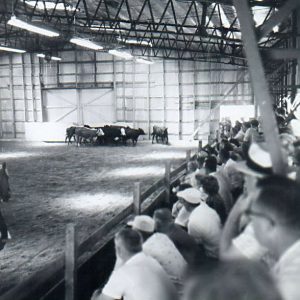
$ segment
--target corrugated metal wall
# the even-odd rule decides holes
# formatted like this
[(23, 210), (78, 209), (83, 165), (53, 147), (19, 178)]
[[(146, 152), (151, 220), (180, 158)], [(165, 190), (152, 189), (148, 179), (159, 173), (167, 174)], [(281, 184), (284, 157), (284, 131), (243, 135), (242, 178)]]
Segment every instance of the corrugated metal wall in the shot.
[[(248, 75), (246, 71), (235, 66), (211, 63), (168, 60), (157, 61), (154, 65), (146, 65), (114, 58), (110, 54), (85, 51), (61, 52), (62, 61), (48, 63), (31, 54), (17, 55), (13, 54), (0, 57), (0, 137), (5, 138), (24, 138), (24, 122), (36, 122), (47, 121), (47, 108), (43, 102), (44, 94), (58, 89), (61, 95), (68, 90), (84, 90), (84, 95), (88, 95), (89, 90), (102, 89), (110, 89), (113, 94), (112, 106), (115, 110), (115, 115), (111, 122), (115, 121), (132, 123), (136, 127), (142, 127), (147, 133), (155, 125), (168, 126), (171, 137), (175, 138), (184, 139), (190, 136), (200, 124), (199, 139), (202, 133), (205, 137), (217, 128), (219, 117), (218, 107), (221, 102), (231, 104), (250, 104), (253, 100)], [(75, 113), (73, 122), (85, 122), (85, 120), (78, 120)], [(83, 109), (79, 96), (78, 109)]]

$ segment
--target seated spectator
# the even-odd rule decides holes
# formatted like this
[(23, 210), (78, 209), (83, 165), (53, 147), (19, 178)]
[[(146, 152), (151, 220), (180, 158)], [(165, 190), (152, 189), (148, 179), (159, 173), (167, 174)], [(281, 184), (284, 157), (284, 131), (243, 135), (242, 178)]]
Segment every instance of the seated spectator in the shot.
[(193, 265), (199, 259), (200, 261), (202, 255), (200, 249), (197, 245), (195, 241), (186, 231), (182, 229), (182, 227), (175, 224), (171, 214), (170, 210), (165, 208), (155, 210), (153, 217), (155, 222), (155, 230), (165, 234), (172, 240), (174, 244), (177, 248), (188, 264)]
[[(224, 202), (227, 214), (230, 210), (233, 204), (233, 200), (231, 192), (231, 188), (229, 179), (226, 175), (222, 170), (217, 171), (217, 160), (215, 157), (211, 156), (206, 159), (205, 164), (204, 166), (206, 175), (210, 175), (215, 177), (218, 181), (219, 187), (219, 193)], [(198, 183), (199, 188), (201, 184), (201, 176), (196, 175), (196, 179)]]
[(210, 258), (218, 258), (219, 243), (221, 232), (221, 221), (216, 211), (209, 207), (205, 202), (205, 200), (201, 200), (200, 204), (192, 211), (189, 217), (187, 226), (189, 234), (195, 239), (197, 243), (203, 246), (205, 251), (206, 256)]
[(120, 261), (123, 261), (123, 265), (113, 272), (103, 289), (102, 293), (97, 289), (92, 296), (92, 300), (107, 300), (111, 299), (138, 300), (144, 299), (149, 300), (157, 299), (158, 300), (170, 300), (177, 299), (175, 289), (167, 274), (156, 260), (146, 255), (142, 251), (142, 237), (137, 231), (128, 228), (122, 230), (116, 234), (115, 241), (116, 257), (120, 256)]
[(261, 265), (250, 261), (235, 261), (233, 262), (210, 264), (206, 267), (202, 267), (198, 272), (187, 281), (186, 288), (184, 295), (183, 300), (240, 300), (244, 299), (255, 300), (280, 300), (282, 299), (274, 282), (268, 271)]
[(275, 255), (278, 260), (272, 270), (276, 280), (276, 282), (284, 300), (295, 300), (300, 299), (300, 290), (299, 286), (300, 270), (300, 200), (300, 187), (298, 183), (288, 178), (277, 176), (271, 176), (262, 179), (257, 183), (257, 192), (253, 195), (254, 199), (250, 204), (247, 213), (251, 219), (256, 237), (260, 243), (271, 251)]
[(172, 189), (172, 215), (175, 219), (176, 218), (180, 210), (183, 206), (182, 201), (179, 200), (177, 196), (177, 192), (181, 191), (185, 189), (193, 187), (190, 184), (186, 183), (182, 183)]
[(187, 171), (186, 176), (185, 174), (181, 180), (181, 183), (184, 183), (192, 185), (194, 181), (195, 173), (197, 172), (198, 164), (196, 161), (189, 161), (187, 165)]
[(154, 233), (154, 220), (150, 217), (146, 215), (139, 215), (134, 218), (133, 222), (130, 222), (132, 228), (140, 232), (144, 237), (146, 232), (146, 238), (143, 239), (143, 251), (146, 255), (150, 256), (158, 261), (170, 278), (177, 289), (178, 290), (182, 290), (183, 284), (183, 279), (187, 263), (170, 238), (166, 234), (157, 232), (158, 233)]
[(201, 183), (203, 191), (207, 197), (205, 201), (208, 205), (210, 207), (215, 210), (218, 214), (221, 220), (222, 225), (226, 222), (227, 215), (224, 203), (218, 192), (219, 192), (219, 186), (218, 182), (216, 178), (212, 176), (206, 176), (201, 179)]
[(201, 198), (203, 194), (198, 190), (194, 188), (189, 188), (184, 190), (177, 193), (177, 196), (183, 205), (183, 206), (180, 210), (175, 220), (175, 224), (177, 224), (183, 227), (183, 228), (187, 228), (189, 217), (193, 210), (198, 206), (201, 201)]

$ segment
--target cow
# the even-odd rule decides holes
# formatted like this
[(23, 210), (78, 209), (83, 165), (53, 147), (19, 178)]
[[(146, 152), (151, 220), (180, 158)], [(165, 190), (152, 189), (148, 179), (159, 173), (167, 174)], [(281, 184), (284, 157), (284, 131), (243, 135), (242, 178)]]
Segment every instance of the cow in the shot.
[(125, 130), (126, 135), (124, 139), (125, 143), (126, 143), (127, 140), (130, 139), (132, 140), (132, 144), (135, 145), (136, 145), (138, 138), (141, 135), (145, 135), (145, 134), (144, 130), (140, 128), (138, 129), (133, 129), (129, 127), (126, 127)]
[[(7, 163), (3, 162), (2, 167), (0, 171), (0, 197), (4, 202), (8, 202), (10, 198), (10, 196), (9, 177), (7, 171), (6, 164)], [(0, 210), (0, 249), (1, 251), (4, 247), (9, 236), (7, 226)]]
[(94, 142), (94, 138), (97, 138), (104, 135), (104, 133), (101, 128), (96, 129), (92, 129), (84, 127), (76, 127), (75, 132), (77, 146), (80, 146), (83, 141), (86, 142), (88, 141), (92, 143)]
[(164, 127), (160, 127), (155, 125), (154, 127), (153, 125), (153, 132), (151, 133), (152, 137), (152, 144), (154, 143), (154, 139), (155, 137), (157, 144), (159, 140), (160, 139), (162, 143), (164, 143), (168, 144), (168, 128)]
[(72, 143), (71, 140), (73, 138), (75, 142), (75, 133), (76, 127), (74, 126), (70, 126), (72, 127), (68, 127), (66, 130), (66, 133), (65, 144), (68, 140), (68, 146), (70, 142), (71, 143)]
[(109, 143), (115, 143), (120, 141), (124, 141), (125, 135), (126, 137), (125, 129), (123, 126), (107, 125), (103, 126), (105, 127), (95, 127), (97, 128), (101, 128), (104, 134), (104, 142)]

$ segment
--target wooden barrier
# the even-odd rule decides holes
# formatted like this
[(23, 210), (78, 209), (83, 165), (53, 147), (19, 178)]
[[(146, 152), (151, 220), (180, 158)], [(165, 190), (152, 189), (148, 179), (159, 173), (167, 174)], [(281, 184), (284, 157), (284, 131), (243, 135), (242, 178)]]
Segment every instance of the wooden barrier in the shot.
[(76, 298), (76, 293), (77, 287), (76, 283), (77, 279), (77, 244), (75, 226), (72, 222), (71, 224), (67, 224), (66, 231), (66, 236), (65, 259), (65, 300), (75, 300)]
[(135, 215), (139, 215), (141, 212), (141, 191), (140, 182), (135, 182), (137, 183), (134, 183), (133, 201), (133, 212)]
[[(60, 284), (64, 281), (64, 268), (68, 269), (65, 274), (68, 273), (65, 285), (70, 294), (65, 293), (66, 299), (71, 300), (76, 299), (70, 297), (75, 297), (76, 277), (74, 272), (97, 252), (109, 242), (120, 227), (126, 224), (128, 219), (132, 218), (132, 213), (146, 213), (165, 197), (169, 198), (170, 185), (177, 180), (180, 175), (186, 169), (187, 161), (171, 172), (170, 162), (166, 162), (165, 176), (161, 179), (157, 181), (148, 189), (143, 193), (141, 193), (140, 183), (135, 183), (134, 196), (134, 201), (112, 219), (103, 225), (77, 247), (75, 240), (75, 230), (68, 228), (67, 238), (69, 242), (66, 247), (66, 253), (73, 253), (65, 260), (64, 254), (52, 262), (46, 265), (44, 269), (32, 275), (23, 281), (18, 285), (1, 296), (1, 300), (9, 300), (38, 299)], [(155, 192), (158, 192), (152, 201), (143, 210), (141, 204), (150, 196)], [(187, 150), (187, 157), (191, 155), (191, 150)]]
[(165, 175), (164, 179), (165, 189), (165, 200), (166, 204), (169, 204), (170, 200), (170, 184), (171, 186), (170, 179), (171, 181), (170, 174), (171, 168), (171, 164), (169, 161), (165, 163)]

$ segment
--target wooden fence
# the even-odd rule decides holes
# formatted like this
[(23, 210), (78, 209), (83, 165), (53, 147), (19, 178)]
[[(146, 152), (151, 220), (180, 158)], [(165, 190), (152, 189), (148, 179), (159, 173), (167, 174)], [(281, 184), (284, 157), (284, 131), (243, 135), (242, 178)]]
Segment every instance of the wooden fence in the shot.
[(156, 182), (142, 194), (140, 182), (134, 183), (133, 202), (129, 205), (112, 219), (103, 225), (79, 245), (76, 238), (76, 226), (73, 224), (68, 224), (66, 228), (66, 241), (65, 254), (48, 264), (41, 270), (35, 273), (0, 297), (3, 300), (11, 300), (38, 299), (60, 284), (64, 281), (65, 285), (65, 300), (76, 300), (77, 269), (105, 246), (113, 237), (116, 232), (134, 215), (145, 213), (150, 210), (159, 205), (160, 201), (165, 201), (169, 202), (170, 194), (170, 185), (176, 181), (183, 173), (186, 170), (187, 164), (191, 157), (191, 150), (186, 151), (186, 160), (177, 168), (171, 171), (171, 162), (166, 162), (165, 167), (165, 176)]

